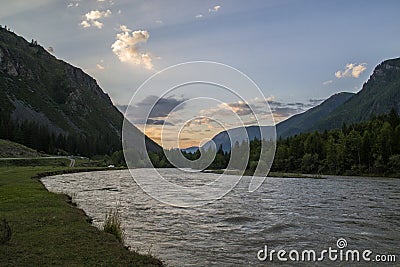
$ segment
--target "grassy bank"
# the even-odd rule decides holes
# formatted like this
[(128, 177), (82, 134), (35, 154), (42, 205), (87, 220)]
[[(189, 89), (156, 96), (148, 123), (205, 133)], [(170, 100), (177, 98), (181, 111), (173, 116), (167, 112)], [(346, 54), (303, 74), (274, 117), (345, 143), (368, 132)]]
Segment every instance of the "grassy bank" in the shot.
[(65, 167), (50, 166), (26, 167), (17, 167), (0, 167), (0, 219), (7, 219), (12, 229), (12, 236), (10, 241), (0, 246), (0, 266), (45, 266), (49, 265), (64, 266), (162, 266), (161, 262), (153, 257), (128, 251), (114, 236), (99, 230), (90, 224), (89, 219), (82, 210), (75, 208), (69, 201), (67, 196), (48, 192), (38, 179), (34, 179), (31, 177), (40, 177), (43, 172), (56, 174), (62, 172)]

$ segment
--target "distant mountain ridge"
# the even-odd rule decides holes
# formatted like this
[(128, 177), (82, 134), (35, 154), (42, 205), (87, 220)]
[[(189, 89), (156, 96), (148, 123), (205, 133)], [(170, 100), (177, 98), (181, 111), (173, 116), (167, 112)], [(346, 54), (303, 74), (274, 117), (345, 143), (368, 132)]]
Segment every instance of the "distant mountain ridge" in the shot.
[[(397, 58), (384, 61), (377, 66), (371, 76), (358, 93), (344, 92), (338, 93), (333, 95), (318, 105), (302, 113), (293, 116), (281, 122), (276, 125), (277, 138), (286, 138), (298, 134), (308, 132), (329, 130), (342, 127), (343, 123), (350, 124), (365, 121), (371, 118), (371, 116), (377, 116), (383, 114), (387, 114), (393, 108), (400, 114), (400, 58)], [(221, 131), (211, 139), (217, 144), (217, 149), (220, 144), (224, 151), (229, 151), (231, 147), (236, 140), (231, 144), (227, 131)], [(255, 126), (245, 127), (248, 134), (248, 140), (259, 139), (259, 127)], [(234, 133), (239, 128), (228, 130)], [(241, 136), (242, 141), (246, 140)]]
[(277, 133), (278, 137), (284, 138), (295, 135), (301, 133), (310, 131), (315, 125), (319, 121), (327, 116), (331, 113), (337, 108), (351, 98), (355, 94), (350, 92), (342, 92), (333, 95), (324, 101), (320, 104), (302, 113), (293, 116), (281, 122), (276, 125), (277, 129)]
[[(271, 140), (276, 140), (276, 136), (275, 127), (271, 126), (249, 126), (245, 127), (239, 127), (230, 129), (219, 133), (213, 137), (211, 141), (209, 141), (201, 147), (206, 150), (212, 147), (211, 142), (212, 140), (215, 144), (217, 150), (221, 146), (223, 151), (226, 152), (230, 151), (232, 146), (234, 146), (237, 141), (239, 145), (244, 141), (248, 141), (247, 142), (251, 141), (255, 139), (262, 140), (260, 139), (268, 140), (273, 139)], [(260, 136), (262, 132), (262, 137)]]
[[(84, 155), (105, 154), (121, 149), (121, 135), (123, 116), (112, 103), (110, 97), (102, 90), (94, 79), (80, 69), (54, 57), (35, 41), (29, 43), (23, 38), (1, 27), (0, 29), (0, 137), (21, 143), (30, 147), (47, 152), (54, 153), (60, 150)], [(146, 137), (146, 143), (151, 150), (157, 150), (162, 149), (155, 143)], [(144, 134), (132, 125), (132, 133), (140, 137)]]

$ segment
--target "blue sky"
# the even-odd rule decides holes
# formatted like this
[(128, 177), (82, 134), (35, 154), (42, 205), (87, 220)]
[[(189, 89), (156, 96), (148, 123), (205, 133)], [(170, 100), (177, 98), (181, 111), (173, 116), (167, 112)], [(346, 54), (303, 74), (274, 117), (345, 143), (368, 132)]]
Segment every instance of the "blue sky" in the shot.
[[(245, 73), (254, 80), (268, 99), (287, 106), (285, 112), (275, 117), (279, 120), (305, 109), (318, 102), (309, 100), (325, 99), (336, 92), (345, 91), (358, 92), (376, 65), (386, 59), (400, 56), (400, 1), (292, 1), (288, 0), (272, 1), (237, 1), (152, 0), (140, 1), (118, 0), (74, 0), (70, 1), (38, 0), (28, 1), (6, 0), (1, 3), (0, 24), (6, 25), (18, 34), (29, 40), (33, 38), (46, 48), (52, 47), (56, 56), (83, 69), (95, 78), (116, 104), (127, 105), (134, 91), (150, 76), (163, 68), (186, 61), (201, 60), (217, 61), (231, 66)], [(304, 104), (296, 106), (292, 103)]]

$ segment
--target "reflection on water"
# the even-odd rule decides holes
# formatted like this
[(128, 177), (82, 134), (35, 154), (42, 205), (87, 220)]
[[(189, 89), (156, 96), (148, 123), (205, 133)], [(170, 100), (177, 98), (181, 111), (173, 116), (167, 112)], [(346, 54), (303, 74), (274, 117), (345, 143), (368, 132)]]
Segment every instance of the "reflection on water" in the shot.
[[(172, 266), (250, 266), (267, 264), (257, 261), (256, 253), (266, 245), (273, 250), (308, 249), (320, 250), (336, 246), (336, 240), (341, 237), (347, 240), (349, 249), (371, 249), (375, 253), (388, 254), (396, 254), (399, 262), (400, 240), (400, 179), (364, 178), (343, 178), (339, 177), (326, 179), (282, 178), (268, 178), (256, 192), (248, 193), (249, 177), (244, 177), (237, 187), (223, 198), (209, 205), (193, 208), (177, 208), (160, 203), (147, 195), (137, 186), (127, 170), (117, 171), (70, 174), (44, 178), (43, 182), (50, 191), (66, 193), (73, 196), (78, 205), (93, 219), (96, 226), (101, 226), (107, 212), (117, 206), (122, 215), (126, 236), (126, 244), (133, 249), (146, 253), (151, 249), (151, 253)], [(192, 173), (184, 181), (182, 172), (175, 169), (162, 169), (158, 170), (171, 181), (188, 186), (201, 184), (212, 181), (218, 176), (214, 174)], [(134, 175), (146, 176), (150, 172), (146, 169), (135, 169)], [(339, 265), (330, 262), (324, 264)]]

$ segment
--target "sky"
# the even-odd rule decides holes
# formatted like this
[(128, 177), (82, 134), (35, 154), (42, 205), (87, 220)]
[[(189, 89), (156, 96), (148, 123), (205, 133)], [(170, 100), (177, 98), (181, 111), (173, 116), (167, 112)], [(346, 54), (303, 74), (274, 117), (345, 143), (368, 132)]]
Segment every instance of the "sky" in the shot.
[[(201, 140), (209, 138), (222, 129), (234, 127), (238, 125), (226, 110), (246, 115), (250, 104), (256, 106), (260, 99), (268, 100), (270, 109), (261, 111), (258, 105), (259, 115), (265, 118), (272, 114), (275, 123), (318, 104), (333, 94), (343, 91), (357, 92), (368, 79), (376, 65), (386, 59), (400, 56), (400, 1), (358, 1), (258, 0), (251, 1), (229, 0), (149, 0), (143, 1), (121, 0), (34, 0), (30, 1), (14, 0), (1, 0), (0, 23), (28, 40), (34, 39), (57, 57), (82, 69), (95, 78), (101, 87), (122, 111), (128, 110), (130, 118), (137, 126), (159, 143), (163, 124), (169, 127), (165, 147), (172, 147), (177, 132), (182, 135), (178, 145), (182, 147), (197, 145)], [(211, 61), (228, 65), (247, 75), (261, 89), (261, 94), (249, 93), (243, 88), (240, 97), (233, 97), (209, 84), (187, 86), (186, 90), (176, 91), (163, 95), (167, 89), (162, 87), (162, 80), (156, 85), (160, 89), (136, 94), (143, 82), (165, 68), (188, 61)], [(179, 70), (178, 76), (170, 72), (171, 85), (183, 76), (192, 77), (193, 70)], [(193, 103), (192, 98), (201, 96), (200, 92), (218, 101), (203, 100)], [(148, 117), (142, 112), (155, 103), (158, 108)], [(243, 124), (251, 124), (252, 118), (247, 118)], [(187, 120), (182, 120), (183, 114), (187, 114)], [(217, 118), (210, 118), (216, 114), (222, 115)]]

